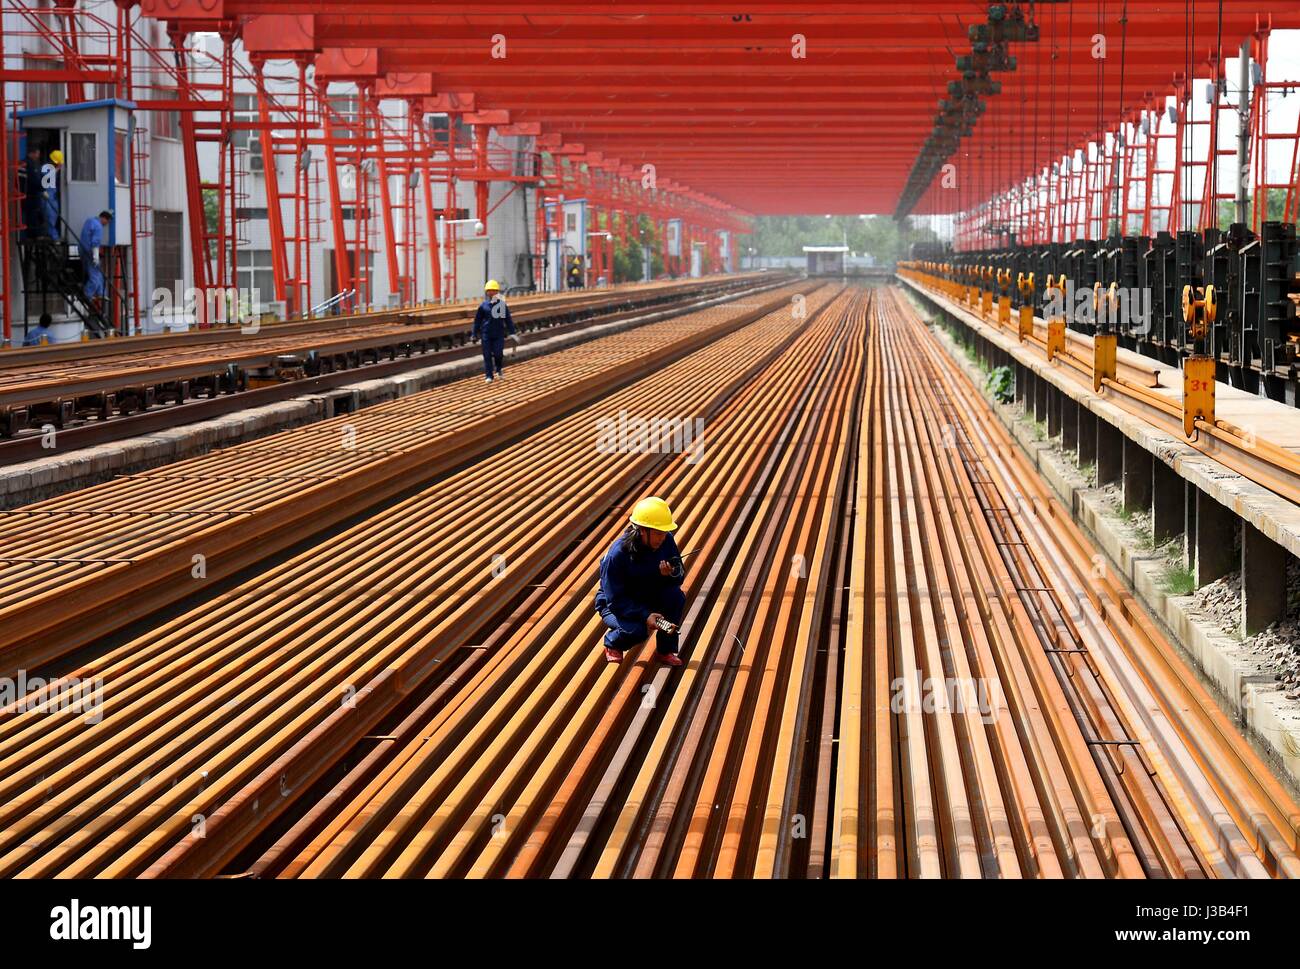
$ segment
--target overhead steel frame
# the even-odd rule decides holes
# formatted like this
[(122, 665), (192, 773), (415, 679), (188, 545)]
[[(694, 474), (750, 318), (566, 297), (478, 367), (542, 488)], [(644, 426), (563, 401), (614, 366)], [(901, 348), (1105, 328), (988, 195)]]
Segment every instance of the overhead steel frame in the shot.
[[(1182, 72), (1173, 75), (1168, 96), (1146, 94), (1142, 105), (1124, 113), (1114, 129), (1090, 137), (1027, 180), (993, 196), (988, 202), (957, 214), (953, 246), (961, 252), (992, 246), (990, 227), (1004, 227), (1025, 243), (1066, 242), (1081, 238), (1104, 238), (1113, 229), (1145, 234), (1207, 228), (1237, 219), (1224, 217), (1223, 203), (1239, 203), (1238, 165), (1245, 160), (1253, 210), (1246, 220), (1257, 231), (1267, 215), (1269, 192), (1280, 193), (1284, 201), (1280, 218), (1293, 222), (1300, 214), (1300, 130), (1276, 130), (1270, 126), (1269, 97), (1300, 91), (1300, 82), (1294, 79), (1269, 80), (1268, 40), (1272, 31), (1271, 18), (1260, 17), (1235, 54), (1247, 53), (1257, 75), (1249, 81), (1248, 127), (1242, 128), (1239, 102), (1241, 82), (1227, 78), (1217, 50), (1209, 50), (1199, 64), (1206, 72), (1189, 79)], [(1283, 155), (1286, 165), (1280, 180), (1267, 174), (1281, 167), (1271, 162), (1270, 151)]]
[[(1280, 221), (1295, 222), (1300, 219), (1300, 116), (1295, 127), (1279, 130), (1271, 127), (1270, 96), (1286, 97), (1300, 93), (1300, 79), (1270, 78), (1269, 43), (1271, 31), (1264, 29), (1254, 34), (1255, 58), (1260, 73), (1253, 86), (1250, 119), (1249, 150), (1253, 163), (1252, 197), (1256, 201), (1251, 221), (1253, 230), (1259, 233), (1262, 222), (1268, 220), (1270, 192), (1282, 193), (1283, 203)], [(1286, 166), (1277, 166), (1282, 172), (1281, 181), (1273, 180), (1269, 174), (1275, 156)]]
[[(292, 315), (309, 310), (314, 227), (324, 222), (313, 213), (327, 193), (340, 289), (353, 290), (355, 304), (371, 302), (369, 271), (372, 195), (397, 188), (381, 207), (385, 253), (398, 301), (406, 303), (418, 298), (414, 260), (420, 223), (426, 227), (434, 300), (454, 288), (454, 257), (438, 251), (437, 234), (429, 228), (439, 217), (454, 221), (456, 178), (475, 181), (475, 212), (486, 224), (489, 183), (502, 179), (528, 184), (537, 180), (490, 163), (492, 131), (541, 134), (541, 123), (525, 120), (511, 123), (508, 111), (473, 112), (473, 98), (449, 105), (436, 102), (448, 96), (431, 90), (419, 100), (399, 91), (408, 106), (394, 123), (376, 107), (390, 94), (383, 86), (403, 76), (402, 72), (373, 70), (360, 84), (360, 117), (340, 120), (341, 137), (315, 133), (331, 114), (318, 101), (322, 62), (332, 51), (313, 42), (310, 17), (245, 16), (224, 8), (221, 0), (143, 0), (141, 14), (165, 23), (170, 48), (154, 48), (138, 33), (134, 0), (117, 0), (116, 24), (102, 21), (69, 0), (58, 0), (52, 27), (20, 0), (7, 0), (5, 10), (29, 11), (36, 30), (43, 31), (59, 70), (40, 71), (39, 81), (67, 84), (69, 101), (83, 100), (90, 84), (110, 84), (119, 96), (133, 96), (142, 110), (178, 111), (182, 119), (191, 264), (196, 278), (198, 326), (207, 326), (208, 292), (234, 289), (244, 226), (239, 201), (247, 164), (229, 136), (236, 130), (254, 130), (268, 163), (268, 205), (276, 294)], [(727, 206), (673, 185), (678, 191), (652, 192), (660, 224), (668, 217), (683, 219), (685, 252), (696, 235), (721, 225), (737, 233), (748, 229)], [(620, 221), (625, 241), (634, 232), (640, 216), (616, 208), (623, 201), (643, 204), (635, 192), (635, 167), (610, 174), (600, 224), (611, 236)], [(472, 144), (459, 151), (453, 127), (444, 159), (420, 121), (420, 110), (458, 109), (475, 133)], [(136, 147), (131, 216), (133, 241), (149, 236), (151, 212), (144, 194), (147, 132), (142, 128)], [(140, 101), (130, 52), (149, 49), (151, 65), (167, 82), (149, 84), (158, 96)], [(267, 63), (288, 58), (298, 70), (294, 93), (267, 90)], [(234, 117), (235, 78), (249, 79), (257, 95), (258, 117), (253, 122)], [(4, 237), (18, 229), (16, 183), (5, 179)], [(608, 277), (612, 273), (613, 238), (596, 247), (592, 273)], [(216, 175), (201, 175), (197, 147), (202, 141), (218, 144)], [(326, 148), (329, 193), (312, 189), (320, 175), (320, 161), (307, 155), (317, 144)], [(355, 197), (347, 200), (336, 176), (350, 168), (355, 176)], [(189, 47), (188, 39), (199, 33), (217, 35), (217, 49)], [(85, 37), (98, 32), (105, 36), (104, 51), (83, 51)], [(4, 64), (5, 80), (31, 80), (34, 72)], [(290, 184), (281, 185), (275, 159), (292, 159)], [(245, 71), (232, 54), (242, 41), (254, 70)], [(11, 339), (10, 306), (5, 300), (5, 340)], [(382, 173), (373, 179), (361, 166), (373, 162)], [(434, 200), (436, 186), (445, 192), (441, 214)], [(133, 278), (138, 279), (138, 253), (133, 245)], [(307, 68), (317, 67), (317, 78), (308, 85)], [(716, 262), (717, 235), (707, 238)], [(342, 218), (349, 201), (354, 219)], [(216, 212), (210, 222), (207, 201)]]
[[(1022, 243), (1068, 242), (1081, 238), (1105, 238), (1114, 228), (1151, 235), (1162, 230), (1176, 234), (1183, 228), (1205, 229), (1222, 223), (1222, 202), (1235, 202), (1241, 161), (1238, 95), (1212, 51), (1204, 61), (1209, 74), (1189, 80), (1174, 74), (1170, 95), (1158, 99), (1153, 95), (1112, 130), (1087, 140), (1020, 185), (996, 195), (985, 205), (958, 214), (954, 246), (961, 252), (990, 246), (988, 226), (1005, 225)], [(1297, 79), (1268, 82), (1268, 26), (1262, 26), (1242, 44), (1259, 72), (1249, 94), (1247, 176), (1254, 200), (1266, 200), (1269, 191), (1284, 192), (1283, 219), (1294, 220), (1300, 211), (1300, 130), (1274, 130), (1269, 127), (1269, 96), (1300, 90)], [(1267, 150), (1279, 143), (1289, 162), (1281, 181), (1270, 181)], [(1257, 231), (1267, 206), (1256, 203), (1250, 220)], [(1231, 148), (1222, 145), (1227, 136), (1235, 141)], [(1043, 207), (1031, 200), (1045, 197)]]

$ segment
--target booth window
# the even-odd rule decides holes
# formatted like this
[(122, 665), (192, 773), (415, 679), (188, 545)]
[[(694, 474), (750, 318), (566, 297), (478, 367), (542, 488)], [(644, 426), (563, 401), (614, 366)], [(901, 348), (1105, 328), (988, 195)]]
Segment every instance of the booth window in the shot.
[(118, 185), (127, 185), (129, 181), (129, 169), (130, 147), (127, 132), (115, 128), (114, 172), (115, 180)]
[(93, 182), (97, 181), (96, 134), (92, 132), (71, 132), (69, 141), (71, 155), (70, 178), (72, 182)]

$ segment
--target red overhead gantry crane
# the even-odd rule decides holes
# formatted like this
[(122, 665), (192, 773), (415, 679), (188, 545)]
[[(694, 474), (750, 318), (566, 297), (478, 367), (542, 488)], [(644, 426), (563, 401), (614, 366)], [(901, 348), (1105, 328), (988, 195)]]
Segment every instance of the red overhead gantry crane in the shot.
[[(1246, 42), (1262, 75), (1252, 79), (1249, 145), (1299, 160), (1297, 132), (1269, 129), (1268, 96), (1281, 93), (1267, 59), (1269, 32), (1300, 26), (1300, 3), (1290, 0), (1087, 0), (1008, 5), (952, 0), (865, 3), (757, 0), (738, 9), (733, 2), (534, 4), (493, 0), (143, 0), (142, 13), (163, 22), (177, 42), (200, 30), (227, 40), (218, 78), (197, 86), (174, 65), (177, 98), (165, 107), (185, 113), (221, 111), (220, 122), (186, 125), (193, 137), (220, 137), (251, 123), (274, 153), (319, 148), (342, 165), (326, 164), (339, 283), (367, 303), (365, 264), (337, 254), (367, 249), (365, 225), (344, 239), (340, 215), (349, 188), (333, 184), (339, 172), (368, 165), (406, 177), (407, 193), (381, 205), (383, 251), (400, 299), (445, 295), (449, 260), (433, 250), (435, 293), (415, 293), (410, 226), (430, 227), (430, 193), (411, 196), (415, 183), (476, 182), (475, 217), (485, 222), (489, 181), (537, 185), (538, 231), (560, 198), (587, 197), (594, 213), (588, 280), (609, 274), (611, 237), (629, 240), (650, 224), (661, 246), (680, 218), (682, 254), (699, 241), (717, 258), (719, 230), (745, 231), (745, 214), (841, 213), (956, 214), (958, 244), (985, 245), (997, 231), (1043, 239), (1102, 233), (1111, 220), (1193, 226), (1225, 198), (1223, 154), (1196, 151), (1194, 130), (1230, 133), (1231, 84), (1219, 84), (1208, 107), (1200, 90)], [(235, 122), (229, 102), (234, 69), (224, 66), (232, 43), (243, 43), (260, 66), (283, 56), (314, 76), (293, 97), (267, 92), (265, 114), (256, 122)], [(225, 206), (216, 240), (193, 233), (208, 286), (227, 282), (238, 243), (236, 164), (208, 185), (189, 172), (193, 213), (205, 187), (218, 190)], [(70, 98), (95, 80), (127, 87), (127, 30), (106, 58), (80, 58), (71, 15), (61, 31), (62, 67), (40, 78), (68, 82)], [(295, 225), (282, 227), (277, 240), (277, 288), (300, 310), (311, 218), (295, 207)], [(943, 102), (972, 77), (980, 89), (979, 107), (933, 176), (926, 170)], [(1006, 17), (1034, 25), (1034, 39), (1008, 45), (1014, 60), (981, 74), (980, 33)], [(433, 156), (418, 111), (457, 111), (474, 133), (471, 143)], [(534, 165), (493, 164), (492, 130), (528, 133), (539, 155)], [(363, 104), (336, 128), (320, 103), (336, 80), (359, 86)], [(1281, 179), (1257, 164), (1255, 190), (1282, 189), (1292, 215), (1297, 207), (1294, 163)], [(310, 212), (311, 179), (297, 176), (280, 194)], [(405, 101), (406, 113), (376, 124), (378, 101)], [(34, 72), (6, 62), (5, 77), (19, 81)], [(1173, 165), (1162, 163), (1161, 144), (1175, 146)], [(959, 71), (956, 56), (974, 57), (976, 69)], [(135, 8), (121, 0), (123, 25)], [(908, 186), (919, 167), (925, 181)]]

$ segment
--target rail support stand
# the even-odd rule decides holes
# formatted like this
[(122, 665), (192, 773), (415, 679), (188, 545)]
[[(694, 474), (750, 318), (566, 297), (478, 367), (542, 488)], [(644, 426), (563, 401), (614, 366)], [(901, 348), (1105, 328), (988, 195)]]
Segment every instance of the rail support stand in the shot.
[(1121, 431), (1101, 418), (1096, 419), (1096, 480), (1099, 488), (1111, 484), (1122, 484), (1124, 460), (1123, 453), (1125, 437)]
[(1243, 520), (1241, 559), (1242, 581), (1242, 602), (1241, 631), (1243, 636), (1251, 636), (1284, 617), (1286, 610), (1286, 594), (1287, 552), (1283, 547), (1266, 536), (1251, 524)]
[(1112, 333), (1097, 333), (1094, 337), (1094, 351), (1093, 384), (1094, 392), (1100, 392), (1105, 379), (1115, 380), (1117, 375), (1117, 336)]
[(1160, 460), (1154, 460), (1152, 486), (1153, 540), (1157, 547), (1184, 532), (1186, 528), (1186, 482), (1174, 469)]
[(1084, 406), (1077, 406), (1078, 422), (1077, 431), (1078, 461), (1081, 466), (1096, 465), (1097, 461), (1099, 430), (1098, 431), (1099, 418)]
[(1236, 518), (1232, 511), (1209, 495), (1197, 489), (1195, 497), (1195, 546), (1194, 565), (1195, 583), (1198, 588), (1223, 577), (1234, 569)]
[(1151, 510), (1153, 485), (1153, 457), (1141, 444), (1123, 437), (1123, 466), (1122, 503), (1125, 510), (1132, 513), (1145, 513)]
[(1079, 430), (1080, 421), (1078, 403), (1073, 398), (1066, 394), (1061, 394), (1061, 419), (1062, 449), (1068, 452), (1078, 452), (1080, 437)]

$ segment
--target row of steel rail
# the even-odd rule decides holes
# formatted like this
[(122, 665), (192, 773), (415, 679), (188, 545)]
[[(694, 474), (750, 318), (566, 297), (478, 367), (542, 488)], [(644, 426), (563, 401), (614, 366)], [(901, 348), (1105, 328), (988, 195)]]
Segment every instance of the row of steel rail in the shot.
[[(318, 542), (86, 659), (46, 692), (53, 707), (63, 684), (103, 677), (105, 702), (95, 723), (76, 708), (10, 711), (0, 721), (0, 871), (8, 875), (213, 874), (418, 687), (477, 652), (491, 617), (511, 604), (568, 545), (623, 501), (649, 469), (674, 457), (666, 453), (598, 449), (600, 419), (621, 413), (707, 416), (795, 337), (793, 296), (807, 292), (812, 313), (830, 295), (806, 284), (748, 306), (727, 306), (600, 340), (510, 369), (503, 384), (464, 382), (357, 414), (356, 444), (394, 461), (430, 440), (454, 447), (466, 464), (471, 434), (491, 431), (493, 454), (437, 478), (435, 464), (424, 460), (422, 478), (434, 483)], [(342, 488), (344, 477), (335, 473), (319, 492), (295, 472), (346, 459), (336, 420), (235, 449), (245, 468), (212, 468), (222, 481), (258, 492), (241, 510), (253, 516), (283, 502), (309, 512)], [(152, 486), (193, 506), (203, 485), (179, 465)], [(513, 442), (502, 423), (512, 415), (530, 415), (532, 433)], [(267, 527), (246, 520), (230, 526), (266, 550)], [(185, 586), (187, 576), (175, 574), (147, 597), (156, 604)], [(80, 498), (101, 512), (105, 503), (89, 488)], [(204, 543), (169, 535), (186, 554)], [(573, 389), (598, 383), (600, 392), (579, 399)], [(99, 601), (104, 576), (82, 591)], [(557, 396), (570, 404), (563, 413), (545, 402)], [(274, 503), (263, 491), (283, 487)]]
[[(499, 392), (525, 411), (576, 369), (641, 357), (625, 379), (370, 513), (207, 593), (109, 644), (90, 642), (43, 695), (52, 701), (78, 681), (102, 677), (104, 702), (93, 719), (77, 708), (0, 711), (0, 874), (9, 876), (502, 877), (1294, 877), (1300, 810), (1086, 542), (940, 344), (893, 290), (789, 290), (743, 323), (699, 325), (707, 338), (664, 360), (631, 333), (514, 369), (502, 387), (455, 386), (465, 410), (477, 412)], [(595, 568), (637, 495), (664, 495), (682, 522), (678, 542), (690, 551), (682, 670), (654, 664), (645, 649), (606, 665), (592, 602)], [(338, 459), (338, 425), (301, 429), (313, 445), (247, 452), (225, 471), (263, 488)], [(705, 419), (705, 437), (683, 453), (597, 447), (602, 422), (627, 414)], [(408, 399), (357, 439), (400, 455), (412, 428), (460, 419), (436, 393)]]
[(647, 368), (664, 365), (783, 305), (816, 285), (805, 283), (710, 307), (509, 367), (506, 379), (490, 384), (461, 381), (348, 414), (0, 513), (0, 670), (33, 668), (72, 651), (160, 607), (200, 591), (212, 583), (387, 500), (416, 483), (459, 466), (639, 376)]
[[(1297, 805), (1090, 546), (985, 405), (975, 387), (903, 300), (882, 299), (870, 426), (864, 429), (856, 502), (871, 528), (855, 534), (838, 767), (834, 871), (842, 876), (1078, 877), (1244, 877), (1297, 875)], [(952, 715), (931, 716), (915, 701), (893, 714), (891, 690), (899, 678), (989, 684), (987, 689), (939, 696)]]
[[(590, 595), (596, 560), (620, 527), (616, 520), (583, 543), (493, 635), (482, 660), (441, 685), (321, 796), (315, 807), (242, 870), (257, 877), (1247, 877), (1297, 874), (1295, 804), (1118, 585), (1102, 575), (1064, 510), (1052, 503), (970, 385), (916, 318), (887, 293), (877, 298), (867, 341), (865, 299), (843, 296), (737, 400), (714, 425), (715, 474), (677, 462), (650, 486), (682, 508), (684, 543), (700, 551), (689, 582), (688, 667), (676, 675), (640, 656), (631, 671), (602, 664)], [(984, 686), (923, 701), (897, 702), (899, 680)]]
[[(13, 350), (0, 356), (0, 414), (19, 408), (78, 401), (108, 392), (171, 386), (204, 378), (225, 381), (228, 374), (272, 365), (282, 357), (318, 358), (323, 370), (353, 368), (369, 361), (433, 351), (467, 341), (475, 306), (458, 304), (415, 310), (390, 311), (306, 321), (227, 327)], [(524, 296), (509, 301), (516, 324), (522, 331), (619, 309), (650, 306), (709, 293), (720, 293), (755, 284), (764, 275), (758, 272), (623, 285), (606, 288)]]
[(828, 587), (826, 580), (848, 484), (864, 336), (864, 299), (842, 294), (709, 423), (707, 461), (675, 460), (647, 482), (646, 489), (665, 496), (681, 519), (680, 542), (694, 551), (686, 584), (691, 662), (679, 673), (650, 662), (646, 649), (611, 667), (599, 653), (602, 625), (590, 606), (597, 561), (622, 528), (621, 516), (603, 521), (543, 583), (546, 593), (493, 631), (493, 651), (393, 732), (393, 741), (336, 784), (314, 812), (257, 858), (249, 870), (261, 877), (576, 876), (784, 874), (798, 839), (782, 824), (782, 807), (803, 782), (804, 747), (821, 723), (814, 673), (827, 659), (818, 650)]

